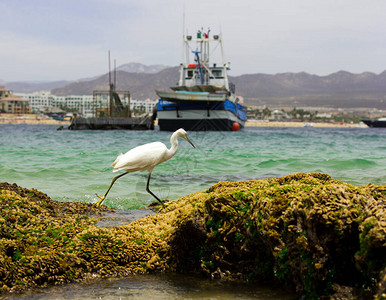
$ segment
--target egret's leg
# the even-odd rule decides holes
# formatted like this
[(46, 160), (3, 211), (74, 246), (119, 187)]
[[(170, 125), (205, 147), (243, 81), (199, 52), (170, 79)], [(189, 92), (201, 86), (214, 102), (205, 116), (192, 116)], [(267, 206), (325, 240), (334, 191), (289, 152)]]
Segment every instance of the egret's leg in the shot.
[(113, 178), (113, 179), (109, 187), (103, 197), (102, 197), (97, 194), (95, 195), (101, 199), (94, 205), (98, 208), (99, 208), (102, 203), (110, 190), (113, 185), (117, 179), (129, 173), (130, 172), (126, 172), (124, 173), (119, 175)]
[(149, 193), (155, 198), (163, 205), (164, 205), (164, 202), (161, 200), (154, 194), (150, 191), (149, 186), (151, 176), (151, 172), (150, 172), (148, 177), (146, 191)]

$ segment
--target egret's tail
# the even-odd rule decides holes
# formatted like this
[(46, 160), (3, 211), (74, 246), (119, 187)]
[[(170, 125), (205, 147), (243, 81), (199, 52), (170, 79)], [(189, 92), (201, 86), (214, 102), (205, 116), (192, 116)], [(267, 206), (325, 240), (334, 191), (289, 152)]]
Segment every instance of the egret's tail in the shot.
[(116, 165), (120, 159), (123, 155), (122, 153), (121, 153), (112, 164), (112, 167), (116, 168), (115, 167)]

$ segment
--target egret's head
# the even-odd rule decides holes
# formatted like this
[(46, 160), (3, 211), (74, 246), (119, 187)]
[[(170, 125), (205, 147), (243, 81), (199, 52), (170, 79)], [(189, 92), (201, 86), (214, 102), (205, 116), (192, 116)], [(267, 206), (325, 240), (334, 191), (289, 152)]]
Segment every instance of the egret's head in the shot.
[(194, 144), (188, 139), (187, 132), (183, 129), (181, 128), (177, 130), (176, 133), (177, 133), (177, 137), (181, 137), (185, 139), (187, 141), (195, 148)]

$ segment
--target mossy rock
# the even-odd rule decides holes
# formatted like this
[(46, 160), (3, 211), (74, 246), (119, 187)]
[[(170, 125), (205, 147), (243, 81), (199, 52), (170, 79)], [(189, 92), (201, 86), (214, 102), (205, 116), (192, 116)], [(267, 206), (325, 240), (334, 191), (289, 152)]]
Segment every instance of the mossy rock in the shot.
[(384, 292), (384, 270), (386, 266), (386, 215), (385, 210), (386, 186), (367, 185), (360, 187), (332, 179), (329, 175), (318, 173), (297, 173), (286, 177), (240, 182), (221, 182), (208, 189), (170, 202), (157, 213), (127, 225), (111, 228), (96, 228), (97, 211), (89, 204), (56, 202), (40, 192), (6, 184), (0, 184), (0, 286), (5, 290), (70, 282), (92, 277), (124, 276), (128, 274), (171, 271), (189, 273), (194, 272), (215, 278), (253, 280), (283, 284), (293, 288), (308, 299), (331, 295), (343, 289), (365, 296), (370, 294), (382, 296)]

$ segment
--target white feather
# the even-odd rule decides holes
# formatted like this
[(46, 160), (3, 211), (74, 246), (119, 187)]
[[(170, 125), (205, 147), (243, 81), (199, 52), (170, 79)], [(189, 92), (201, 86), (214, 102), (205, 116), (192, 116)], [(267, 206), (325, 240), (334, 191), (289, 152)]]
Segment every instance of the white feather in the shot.
[[(173, 157), (178, 148), (178, 143), (177, 138), (180, 137), (186, 139), (194, 148), (194, 146), (188, 138), (185, 129), (179, 129), (173, 133), (170, 139), (171, 147), (169, 150), (162, 142), (156, 142), (150, 143), (136, 147), (123, 154), (121, 153), (112, 164), (113, 168), (113, 172), (115, 172), (123, 170), (127, 172), (144, 171), (148, 171), (149, 173), (146, 190), (159, 201), (163, 203), (160, 199), (149, 190), (149, 184), (151, 173), (155, 166)], [(96, 195), (101, 199), (95, 204), (98, 208), (102, 203), (116, 180), (127, 173), (125, 173), (115, 176), (103, 197)]]

